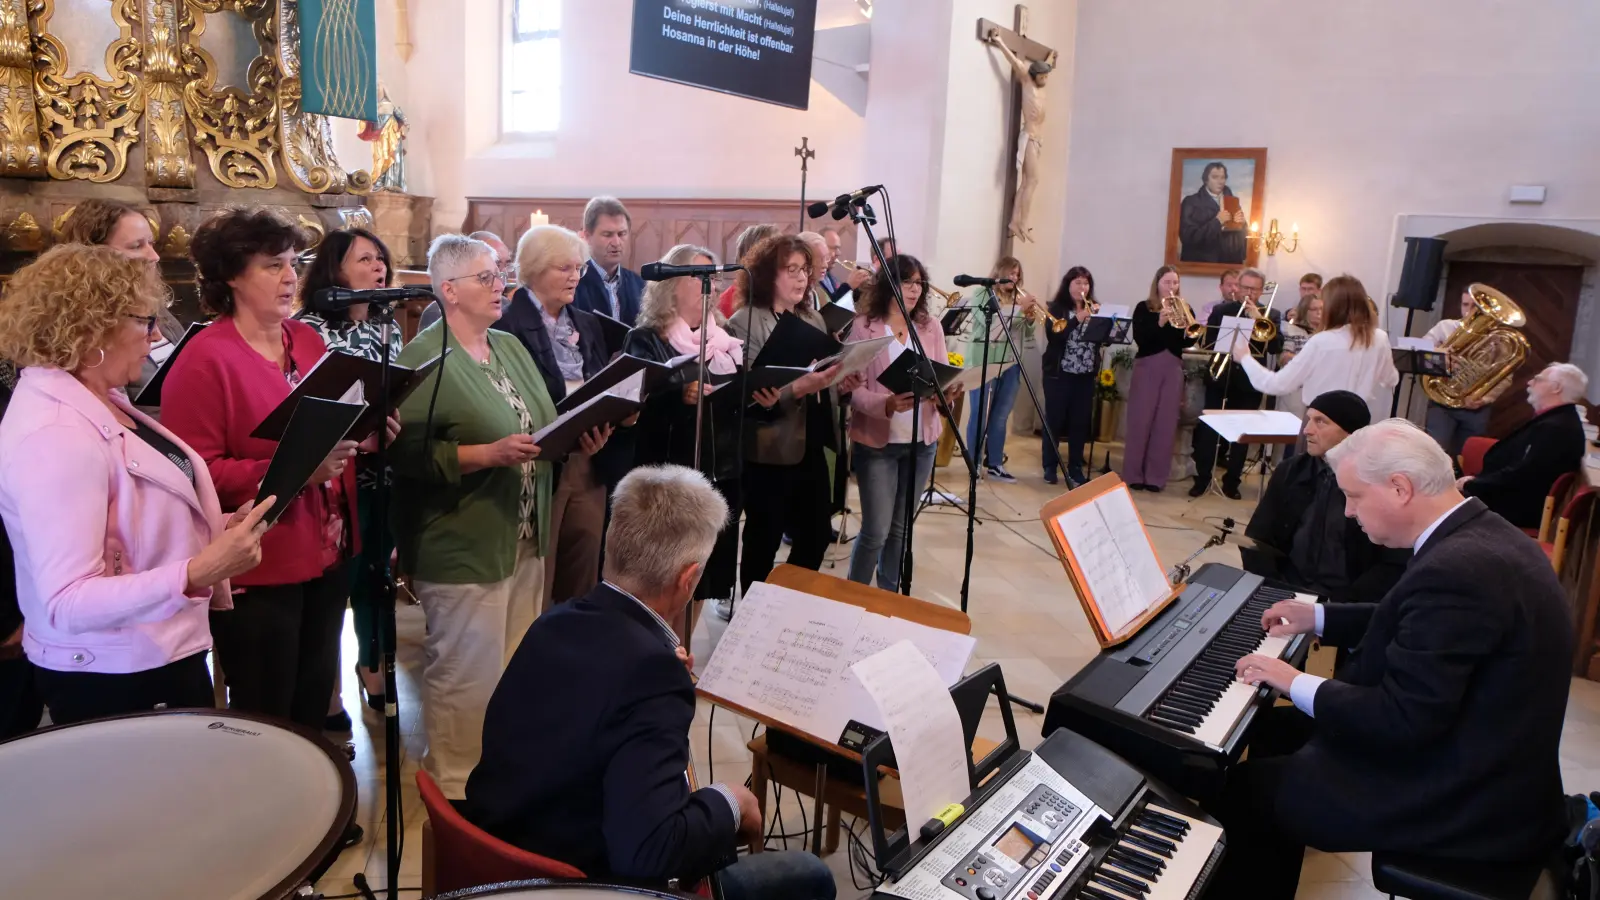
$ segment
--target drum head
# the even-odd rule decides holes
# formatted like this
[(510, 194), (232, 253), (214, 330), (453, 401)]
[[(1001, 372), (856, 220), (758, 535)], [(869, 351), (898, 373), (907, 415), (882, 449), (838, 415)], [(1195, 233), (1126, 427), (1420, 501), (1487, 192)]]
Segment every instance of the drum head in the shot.
[(281, 724), (220, 711), (201, 710), (147, 713), (48, 729), (0, 744), (0, 876), (6, 896), (246, 900), (287, 896), (331, 853), (355, 806), (354, 778), (349, 766), (326, 742)]
[(681, 900), (689, 895), (638, 888), (595, 883), (528, 880), (467, 889), (439, 896), (436, 900), (476, 900), (480, 898), (493, 898), (497, 900), (606, 900)]

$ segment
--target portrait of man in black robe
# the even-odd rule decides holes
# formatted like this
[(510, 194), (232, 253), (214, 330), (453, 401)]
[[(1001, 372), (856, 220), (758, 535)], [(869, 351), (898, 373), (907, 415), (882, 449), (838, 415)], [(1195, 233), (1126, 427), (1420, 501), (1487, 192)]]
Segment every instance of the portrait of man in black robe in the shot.
[(1225, 163), (1213, 160), (1204, 167), (1198, 189), (1183, 198), (1180, 210), (1179, 234), (1181, 262), (1241, 264), (1246, 260), (1246, 213), (1228, 185), (1228, 169)]

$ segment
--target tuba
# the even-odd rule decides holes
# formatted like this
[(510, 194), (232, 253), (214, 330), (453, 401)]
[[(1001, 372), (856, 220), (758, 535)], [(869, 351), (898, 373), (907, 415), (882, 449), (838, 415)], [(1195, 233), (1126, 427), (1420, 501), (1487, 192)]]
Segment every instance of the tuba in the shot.
[(1529, 342), (1519, 331), (1526, 323), (1526, 314), (1509, 296), (1487, 285), (1476, 283), (1467, 288), (1477, 308), (1437, 350), (1451, 355), (1452, 364), (1449, 376), (1427, 375), (1421, 378), (1424, 393), (1436, 403), (1451, 408), (1463, 408), (1469, 403), (1483, 399), (1522, 365), (1529, 349)]
[(1165, 298), (1160, 302), (1170, 325), (1183, 329), (1186, 336), (1190, 339), (1198, 339), (1205, 335), (1206, 327), (1196, 321), (1192, 309), (1181, 296), (1174, 294)]

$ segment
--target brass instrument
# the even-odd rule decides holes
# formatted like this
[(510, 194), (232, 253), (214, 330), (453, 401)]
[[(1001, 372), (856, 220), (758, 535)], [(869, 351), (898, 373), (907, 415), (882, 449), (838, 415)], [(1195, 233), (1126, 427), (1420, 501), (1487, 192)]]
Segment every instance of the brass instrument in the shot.
[(931, 284), (924, 284), (926, 290), (930, 291), (943, 299), (948, 307), (954, 307), (959, 305), (962, 300), (962, 294), (958, 291), (945, 291)]
[[(1044, 303), (1040, 302), (1035, 297), (1035, 303), (1028, 315), (1029, 320), (1039, 327), (1048, 327), (1051, 333), (1059, 334), (1069, 327), (1070, 322), (1069, 318), (1056, 317), (1049, 313)], [(1019, 290), (1019, 296), (1031, 296)]]
[(1196, 321), (1192, 309), (1181, 296), (1174, 294), (1161, 300), (1162, 310), (1165, 314), (1169, 324), (1182, 329), (1187, 337), (1191, 339), (1197, 339), (1203, 336), (1206, 330), (1205, 326)]
[[(1278, 327), (1270, 320), (1270, 312), (1275, 301), (1278, 285), (1275, 281), (1267, 284), (1263, 287), (1268, 293), (1268, 300), (1263, 309), (1252, 302), (1240, 302), (1241, 314), (1254, 320), (1250, 338), (1252, 342), (1265, 343), (1274, 339), (1278, 333)], [(1210, 373), (1213, 380), (1219, 379), (1226, 370), (1231, 360), (1231, 346), (1228, 351), (1218, 351), (1214, 354), (1210, 367)]]
[(1443, 406), (1458, 409), (1485, 398), (1524, 363), (1530, 343), (1519, 331), (1527, 322), (1524, 311), (1507, 295), (1487, 285), (1476, 283), (1467, 288), (1477, 308), (1437, 350), (1451, 355), (1452, 364), (1449, 376), (1425, 375), (1421, 380), (1423, 390), (1430, 399)]

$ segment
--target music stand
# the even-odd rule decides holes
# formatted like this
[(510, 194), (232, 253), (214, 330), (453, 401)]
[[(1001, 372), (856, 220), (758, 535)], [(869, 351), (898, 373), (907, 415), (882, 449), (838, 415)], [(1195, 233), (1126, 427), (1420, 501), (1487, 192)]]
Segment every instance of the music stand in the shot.
[[(1408, 376), (1406, 400), (1408, 411), (1413, 400), (1417, 377), (1422, 376), (1449, 377), (1449, 357), (1445, 352), (1417, 347), (1393, 348), (1391, 352), (1394, 364), (1402, 379)], [(1397, 381), (1391, 407), (1391, 416), (1398, 416), (1398, 405), (1401, 392), (1401, 383)]]
[(972, 307), (964, 306), (948, 308), (941, 316), (941, 326), (943, 333), (946, 337), (958, 336), (965, 329), (967, 321), (972, 311)]
[[(1104, 350), (1110, 345), (1126, 345), (1131, 343), (1131, 318), (1094, 315), (1084, 326), (1085, 342), (1096, 345), (1097, 371), (1093, 374), (1097, 381), (1095, 402), (1092, 406), (1090, 428), (1090, 437), (1087, 462), (1088, 474), (1094, 472), (1093, 461), (1100, 422), (1100, 404), (1098, 400), (1098, 385), (1099, 367), (1103, 364)], [(1107, 464), (1104, 471), (1110, 472), (1108, 452)]]

